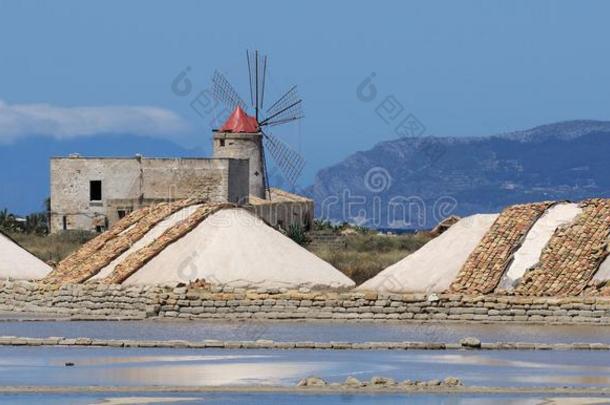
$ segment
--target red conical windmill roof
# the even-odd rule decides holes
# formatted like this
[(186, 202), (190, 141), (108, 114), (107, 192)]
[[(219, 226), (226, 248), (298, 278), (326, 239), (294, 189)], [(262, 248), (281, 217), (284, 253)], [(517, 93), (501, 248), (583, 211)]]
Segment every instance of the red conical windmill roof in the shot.
[(219, 130), (219, 131), (224, 132), (245, 132), (249, 133), (258, 132), (258, 124), (255, 117), (250, 116), (238, 105), (227, 120)]

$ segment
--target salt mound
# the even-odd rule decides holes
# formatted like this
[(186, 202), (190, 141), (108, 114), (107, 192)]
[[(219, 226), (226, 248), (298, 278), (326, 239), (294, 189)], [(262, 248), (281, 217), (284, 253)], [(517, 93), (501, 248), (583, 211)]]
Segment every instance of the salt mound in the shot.
[(0, 232), (0, 279), (35, 280), (42, 278), (48, 274), (52, 270), (51, 267), (24, 249)]
[(548, 243), (558, 227), (571, 223), (582, 211), (578, 204), (572, 203), (556, 204), (546, 211), (535, 223), (528, 233), (520, 248), (515, 253), (512, 263), (500, 282), (498, 288), (509, 291), (513, 289), (528, 269), (537, 264), (540, 259), (543, 249)]
[(354, 282), (329, 264), (317, 257), (265, 223), (245, 209), (223, 209), (211, 215), (180, 239), (168, 246), (123, 282), (126, 284), (169, 284), (203, 279), (214, 284), (238, 287), (293, 288), (297, 287), (342, 288), (354, 287)]
[(497, 218), (499, 214), (478, 214), (461, 219), (439, 236), (431, 240), (418, 250), (405, 258), (384, 270), (376, 276), (359, 286), (358, 290), (370, 290), (396, 292), (442, 292), (448, 288), (464, 265), (468, 257), (478, 244)]

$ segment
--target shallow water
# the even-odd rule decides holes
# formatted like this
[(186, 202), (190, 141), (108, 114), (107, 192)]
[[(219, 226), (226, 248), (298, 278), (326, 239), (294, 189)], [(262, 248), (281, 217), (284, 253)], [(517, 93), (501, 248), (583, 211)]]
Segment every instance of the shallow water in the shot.
[(0, 404), (31, 404), (58, 405), (71, 404), (75, 405), (96, 404), (116, 405), (121, 404), (181, 404), (185, 405), (196, 404), (219, 405), (231, 404), (258, 405), (295, 404), (305, 405), (316, 404), (328, 404), (333, 405), (346, 404), (353, 405), (428, 404), (461, 405), (471, 404), (476, 405), (485, 405), (491, 403), (499, 405), (534, 405), (543, 404), (548, 405), (596, 403), (607, 403), (608, 398), (592, 396), (585, 397), (579, 396), (549, 396), (525, 394), (500, 395), (478, 394), (451, 395), (426, 394), (316, 394), (238, 393), (166, 393), (162, 394), (141, 392), (142, 393), (116, 394), (17, 394), (0, 395)]
[[(170, 349), (47, 347), (0, 347), (0, 385), (30, 385), (77, 386), (93, 385), (112, 386), (145, 386), (160, 385), (183, 386), (216, 386), (273, 385), (292, 386), (306, 375), (318, 375), (330, 382), (343, 382), (350, 374), (364, 381), (377, 374), (400, 380), (411, 379), (426, 380), (457, 375), (466, 385), (493, 386), (610, 386), (610, 352), (576, 351), (557, 352), (551, 351), (350, 351), (274, 350), (218, 350)], [(73, 362), (76, 366), (66, 367), (65, 362)]]
[(475, 336), (486, 342), (505, 341), (514, 341), (552, 343), (594, 342), (610, 343), (610, 326), (552, 325), (494, 324), (437, 323), (384, 323), (362, 322), (358, 323), (324, 322), (202, 321), (149, 321), (37, 321), (33, 322), (7, 321), (0, 321), (0, 335), (35, 337), (61, 336), (68, 337), (86, 337), (106, 339), (140, 339), (163, 340), (177, 339), (192, 340), (214, 339), (227, 340), (245, 340), (268, 339), (279, 341), (348, 341), (353, 342), (376, 341), (411, 341), (456, 342), (464, 336)]

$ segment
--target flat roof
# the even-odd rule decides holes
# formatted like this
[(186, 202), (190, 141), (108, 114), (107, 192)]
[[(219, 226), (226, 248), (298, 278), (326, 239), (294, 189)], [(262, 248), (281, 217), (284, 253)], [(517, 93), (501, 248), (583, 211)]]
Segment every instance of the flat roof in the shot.
[(249, 197), (249, 203), (252, 205), (260, 205), (271, 204), (281, 202), (313, 202), (313, 200), (309, 198), (282, 190), (277, 188), (270, 188), (271, 200), (261, 198), (251, 195)]

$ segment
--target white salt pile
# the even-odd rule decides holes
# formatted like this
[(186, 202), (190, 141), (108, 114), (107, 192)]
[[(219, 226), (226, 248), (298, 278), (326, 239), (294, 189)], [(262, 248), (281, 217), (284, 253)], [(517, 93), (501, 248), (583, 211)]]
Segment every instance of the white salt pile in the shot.
[(386, 269), (373, 278), (360, 285), (357, 289), (393, 292), (441, 292), (447, 289), (453, 281), (465, 263), (468, 257), (478, 244), (497, 218), (499, 214), (478, 214), (461, 219), (442, 234), (402, 260)]
[(267, 225), (253, 214), (243, 209), (223, 209), (211, 215), (180, 239), (170, 245), (124, 281), (124, 284), (168, 284), (193, 281), (199, 279), (215, 284), (238, 287), (291, 288), (305, 287), (314, 288), (350, 288), (354, 286), (354, 282), (332, 266), (306, 250), (284, 235)]
[[(162, 235), (161, 234), (181, 221), (185, 219), (199, 208), (202, 204), (197, 204), (181, 209), (160, 222), (151, 229), (140, 239), (131, 245), (130, 248), (106, 266), (98, 273), (89, 279), (90, 280), (94, 281), (102, 279), (110, 274), (118, 264), (122, 262), (131, 254), (146, 246)], [(136, 225), (135, 224), (124, 230), (123, 234)]]
[(0, 279), (25, 280), (34, 280), (39, 279), (45, 276), (51, 271), (51, 267), (18, 245), (9, 238), (0, 232)]
[(561, 226), (571, 223), (582, 211), (578, 204), (572, 203), (562, 203), (551, 207), (538, 219), (528, 233), (520, 248), (515, 253), (511, 264), (499, 284), (498, 289), (510, 291), (514, 289), (527, 270), (537, 264), (544, 248), (548, 243), (556, 229)]

